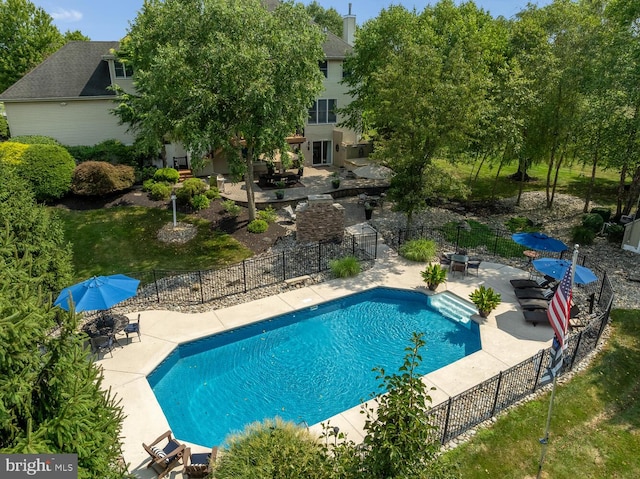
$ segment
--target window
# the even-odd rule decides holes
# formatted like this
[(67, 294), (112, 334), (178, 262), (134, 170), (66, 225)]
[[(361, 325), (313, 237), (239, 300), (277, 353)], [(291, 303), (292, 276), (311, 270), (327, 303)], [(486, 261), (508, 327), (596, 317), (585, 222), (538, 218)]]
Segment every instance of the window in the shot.
[(337, 123), (337, 118), (336, 113), (337, 99), (319, 99), (313, 103), (312, 107), (308, 110), (308, 124), (318, 124)]
[(318, 61), (320, 70), (323, 74), (326, 79), (328, 76), (328, 63), (325, 59), (325, 61)]
[(118, 61), (114, 61), (115, 77), (118, 78), (131, 78), (133, 75), (133, 70), (132, 66), (128, 64), (124, 64)]

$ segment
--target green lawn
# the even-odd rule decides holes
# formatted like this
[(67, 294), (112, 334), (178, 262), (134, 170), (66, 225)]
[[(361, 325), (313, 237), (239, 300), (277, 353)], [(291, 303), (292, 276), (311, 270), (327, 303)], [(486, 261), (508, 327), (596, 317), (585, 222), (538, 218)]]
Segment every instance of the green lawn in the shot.
[[(471, 182), (472, 164), (459, 162), (455, 164), (455, 174), (467, 184), (471, 185), (471, 198), (475, 200), (490, 198), (494, 187), (494, 183), (497, 167), (486, 161), (481, 170), (477, 180)], [(590, 168), (583, 168), (579, 166), (561, 168), (559, 173), (557, 191), (584, 198), (589, 184), (591, 172)], [(608, 207), (615, 206), (619, 175), (615, 171), (598, 169), (596, 176), (595, 186), (592, 200)], [(495, 192), (496, 197), (509, 197), (517, 195), (519, 187), (519, 183), (506, 178), (517, 171), (517, 163), (514, 163), (502, 168)], [(532, 166), (527, 173), (537, 180), (525, 183), (524, 191), (545, 190), (547, 167), (546, 163)], [(448, 170), (452, 170), (452, 166), (447, 162), (440, 160), (437, 164)], [(475, 165), (473, 172), (475, 176)]]
[(179, 220), (198, 225), (198, 236), (184, 245), (172, 245), (158, 241), (156, 235), (162, 226), (172, 221), (172, 211), (153, 208), (129, 207), (115, 207), (85, 211), (71, 211), (56, 209), (64, 224), (65, 236), (73, 245), (73, 261), (75, 268), (76, 280), (82, 280), (94, 275), (147, 271), (154, 269), (169, 270), (196, 270), (213, 269), (238, 262), (251, 256), (252, 252), (228, 235), (213, 231), (209, 222), (201, 219), (181, 216)]
[[(640, 478), (640, 404), (637, 400), (640, 389), (640, 311), (615, 310), (613, 314), (612, 335), (605, 348), (588, 370), (576, 376), (567, 385), (558, 385), (550, 430), (550, 440), (541, 477), (559, 479), (566, 478)], [(536, 477), (541, 451), (539, 438), (543, 437), (550, 395), (546, 394), (539, 399), (526, 403), (503, 416), (489, 429), (483, 429), (469, 442), (446, 454), (443, 458), (459, 463), (463, 478), (482, 478), (519, 479)]]

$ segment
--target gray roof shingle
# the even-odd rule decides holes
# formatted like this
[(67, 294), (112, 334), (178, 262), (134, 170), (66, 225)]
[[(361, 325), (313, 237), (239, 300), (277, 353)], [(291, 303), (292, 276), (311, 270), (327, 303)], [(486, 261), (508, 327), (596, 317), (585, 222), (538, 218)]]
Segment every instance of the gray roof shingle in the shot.
[(118, 41), (73, 41), (66, 44), (19, 80), (0, 95), (0, 100), (6, 101), (17, 100), (58, 99), (69, 99), (87, 97), (114, 96), (114, 92), (107, 89), (111, 84), (107, 61), (103, 61), (102, 56), (108, 54), (112, 48), (116, 49), (120, 46)]

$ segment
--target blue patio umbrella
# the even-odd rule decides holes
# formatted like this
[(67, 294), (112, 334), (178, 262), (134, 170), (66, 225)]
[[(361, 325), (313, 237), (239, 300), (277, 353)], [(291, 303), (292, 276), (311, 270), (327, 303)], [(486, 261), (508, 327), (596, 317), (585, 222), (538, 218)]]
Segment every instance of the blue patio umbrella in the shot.
[(550, 237), (543, 233), (539, 232), (535, 232), (531, 233), (517, 233), (512, 235), (513, 241), (519, 244), (527, 247), (533, 250), (553, 252), (560, 252), (568, 250), (568, 246), (561, 241), (557, 239)]
[(69, 311), (71, 300), (75, 306), (75, 311), (79, 312), (83, 311), (106, 310), (118, 303), (136, 295), (138, 286), (140, 281), (121, 274), (107, 276), (96, 276), (84, 281), (63, 289), (55, 301), (53, 306), (59, 306), (65, 310)]
[[(533, 261), (533, 265), (537, 271), (538, 271), (557, 280), (561, 280), (564, 276), (566, 269), (572, 265), (570, 260), (547, 258), (542, 258)], [(588, 268), (576, 264), (576, 266), (574, 281), (577, 284), (587, 284), (598, 280), (597, 276)]]

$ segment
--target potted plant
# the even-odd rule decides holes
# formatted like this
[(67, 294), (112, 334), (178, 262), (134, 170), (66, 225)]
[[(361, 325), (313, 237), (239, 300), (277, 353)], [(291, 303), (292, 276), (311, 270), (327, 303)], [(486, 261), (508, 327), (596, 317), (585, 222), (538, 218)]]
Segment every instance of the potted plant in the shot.
[(365, 209), (365, 214), (366, 220), (370, 220), (372, 216), (373, 210), (373, 206), (371, 203), (367, 202), (366, 201), (364, 205)]
[(436, 290), (438, 286), (446, 281), (447, 270), (439, 264), (435, 263), (427, 266), (425, 270), (420, 273), (429, 290), (434, 291)]
[(338, 172), (334, 172), (332, 175), (332, 177), (331, 182), (334, 189), (335, 189), (339, 188), (340, 184), (340, 179), (339, 174)]
[(472, 292), (469, 297), (476, 306), (481, 317), (485, 318), (501, 303), (501, 295), (497, 293), (491, 288), (487, 288), (483, 285)]
[(283, 189), (279, 189), (275, 191), (276, 199), (278, 199), (280, 200), (284, 198), (284, 195), (285, 193)]

